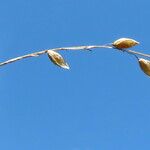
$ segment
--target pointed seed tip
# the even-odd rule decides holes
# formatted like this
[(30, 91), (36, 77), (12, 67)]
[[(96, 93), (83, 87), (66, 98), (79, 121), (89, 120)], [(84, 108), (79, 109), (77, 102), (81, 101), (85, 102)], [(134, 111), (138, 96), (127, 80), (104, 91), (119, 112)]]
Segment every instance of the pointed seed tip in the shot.
[(69, 70), (71, 68), (69, 66), (65, 66), (62, 68)]
[(70, 68), (68, 64), (61, 66), (63, 68), (69, 70)]

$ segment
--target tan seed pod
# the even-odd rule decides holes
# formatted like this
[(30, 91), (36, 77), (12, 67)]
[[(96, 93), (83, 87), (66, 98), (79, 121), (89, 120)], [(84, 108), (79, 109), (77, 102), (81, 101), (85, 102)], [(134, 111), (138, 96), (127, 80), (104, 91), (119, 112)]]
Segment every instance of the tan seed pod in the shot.
[(141, 69), (146, 75), (150, 76), (150, 61), (142, 58), (139, 59), (139, 64)]
[(113, 42), (113, 44), (112, 44), (115, 48), (120, 49), (126, 49), (134, 46), (140, 43), (132, 39), (128, 38), (121, 38)]
[(69, 69), (69, 66), (61, 55), (57, 52), (50, 50), (48, 50), (47, 53), (50, 60), (56, 65), (60, 67), (65, 69)]

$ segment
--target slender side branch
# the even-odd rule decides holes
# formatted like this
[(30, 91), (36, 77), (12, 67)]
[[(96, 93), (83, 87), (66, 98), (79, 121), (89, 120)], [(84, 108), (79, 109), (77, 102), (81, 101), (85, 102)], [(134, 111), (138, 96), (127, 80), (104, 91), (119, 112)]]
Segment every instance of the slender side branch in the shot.
[(37, 52), (21, 56), (11, 59), (8, 60), (4, 62), (0, 63), (0, 66), (6, 65), (7, 64), (12, 63), (16, 61), (31, 57), (36, 57), (41, 55), (47, 53), (48, 50), (58, 51), (61, 50), (87, 50), (97, 48), (114, 48), (112, 46), (102, 45), (103, 46), (97, 45), (93, 45), (91, 46), (82, 46), (68, 47), (56, 48), (52, 49), (44, 50)]
[(149, 57), (150, 59), (150, 55), (148, 54), (141, 53), (136, 51), (130, 50), (126, 50), (127, 53), (131, 54), (138, 55), (146, 57)]

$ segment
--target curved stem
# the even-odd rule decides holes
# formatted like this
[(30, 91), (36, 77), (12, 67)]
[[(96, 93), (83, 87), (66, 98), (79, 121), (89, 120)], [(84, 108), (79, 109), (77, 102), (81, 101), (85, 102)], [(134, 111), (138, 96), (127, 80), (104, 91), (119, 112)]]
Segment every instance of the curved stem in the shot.
[[(117, 49), (115, 48), (110, 44), (106, 44), (108, 45), (97, 45), (81, 46), (65, 47), (57, 48), (49, 49), (40, 51), (25, 55), (21, 56), (11, 59), (8, 60), (0, 63), (0, 67), (1, 66), (11, 63), (12, 63), (16, 61), (31, 57), (36, 57), (47, 53), (48, 50), (58, 51), (61, 50), (89, 50), (99, 48), (106, 48)], [(121, 50), (126, 52), (127, 52), (127, 53), (135, 55), (140, 55), (145, 57), (149, 57), (150, 59), (150, 55), (148, 54), (146, 54), (138, 52), (131, 50)], [(135, 57), (139, 58), (137, 56)]]
[(103, 45), (92, 45), (90, 46), (81, 46), (67, 47), (57, 48), (44, 50), (33, 53), (32, 53), (25, 55), (21, 56), (11, 59), (8, 60), (0, 63), (0, 66), (6, 65), (7, 64), (12, 63), (16, 61), (31, 57), (36, 57), (44, 54), (47, 53), (48, 50), (58, 51), (61, 50), (87, 50), (97, 48), (113, 48), (111, 46)]

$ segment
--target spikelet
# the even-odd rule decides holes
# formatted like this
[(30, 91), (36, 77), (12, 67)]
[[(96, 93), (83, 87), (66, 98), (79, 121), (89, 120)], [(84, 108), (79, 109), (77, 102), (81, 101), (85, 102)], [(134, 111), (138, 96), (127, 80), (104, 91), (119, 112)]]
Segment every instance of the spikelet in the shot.
[(60, 67), (65, 69), (69, 69), (69, 66), (61, 55), (57, 52), (50, 50), (48, 50), (47, 53), (50, 60), (56, 65)]
[(134, 46), (140, 43), (132, 39), (128, 38), (121, 38), (117, 40), (112, 43), (113, 46), (118, 49), (126, 49)]
[(150, 76), (150, 61), (142, 58), (139, 59), (139, 64), (141, 69), (146, 75)]

